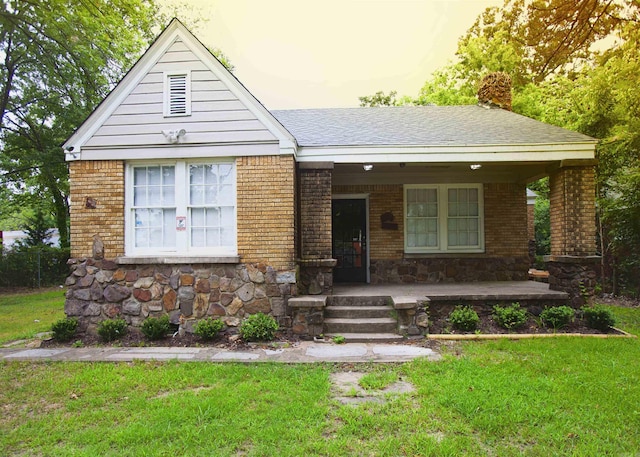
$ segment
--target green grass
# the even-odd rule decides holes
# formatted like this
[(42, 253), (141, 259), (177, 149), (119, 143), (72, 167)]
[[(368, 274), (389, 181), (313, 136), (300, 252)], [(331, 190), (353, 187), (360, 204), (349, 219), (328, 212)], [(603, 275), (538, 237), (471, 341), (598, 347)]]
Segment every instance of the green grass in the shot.
[(52, 323), (64, 317), (64, 290), (57, 289), (37, 292), (0, 295), (0, 344), (10, 341), (29, 338), (40, 332), (49, 331)]
[[(352, 365), (308, 365), (181, 363), (46, 363), (0, 362), (0, 455), (95, 456), (200, 456), (535, 456), (635, 456), (640, 448), (640, 341), (636, 339), (598, 339), (561, 337), (537, 340), (470, 342), (457, 346), (439, 362), (417, 361), (401, 365), (362, 365), (369, 373), (367, 382), (379, 387), (401, 377), (415, 384), (415, 393), (388, 397), (385, 404), (343, 405), (332, 399), (328, 376), (332, 370), (353, 369)], [(637, 332), (640, 327), (640, 309), (615, 309), (623, 329)]]

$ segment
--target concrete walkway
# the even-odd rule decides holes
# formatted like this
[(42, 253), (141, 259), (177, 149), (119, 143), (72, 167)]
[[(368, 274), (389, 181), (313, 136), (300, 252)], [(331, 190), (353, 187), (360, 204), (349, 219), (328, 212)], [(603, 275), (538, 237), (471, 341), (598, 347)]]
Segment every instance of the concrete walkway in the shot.
[(116, 347), (84, 348), (0, 348), (0, 361), (68, 361), (107, 362), (145, 360), (165, 361), (170, 360), (210, 362), (243, 362), (247, 363), (260, 362), (301, 363), (326, 362), (373, 362), (377, 363), (404, 362), (419, 358), (425, 358), (435, 361), (442, 357), (432, 349), (406, 344), (390, 344), (350, 343), (339, 345), (331, 343), (300, 342), (288, 347), (272, 347), (256, 345), (246, 349), (238, 350), (210, 347)]

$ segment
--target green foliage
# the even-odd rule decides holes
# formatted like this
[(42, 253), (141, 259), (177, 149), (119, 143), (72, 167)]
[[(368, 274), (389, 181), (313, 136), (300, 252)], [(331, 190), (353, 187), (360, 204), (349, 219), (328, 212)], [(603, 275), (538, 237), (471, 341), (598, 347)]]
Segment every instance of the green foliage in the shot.
[(381, 370), (376, 370), (366, 373), (359, 379), (358, 383), (364, 390), (381, 390), (398, 381), (400, 377), (396, 371), (389, 369), (383, 369)]
[(278, 330), (278, 324), (273, 317), (262, 313), (257, 313), (250, 316), (241, 323), (240, 328), (240, 333), (243, 339), (247, 341), (269, 341), (274, 339), (276, 331)]
[(73, 317), (71, 318), (67, 318), (61, 319), (53, 323), (51, 327), (53, 334), (54, 339), (62, 342), (66, 342), (71, 340), (74, 336), (78, 326), (78, 320)]
[(332, 340), (335, 344), (342, 344), (346, 343), (346, 339), (344, 336), (340, 335), (337, 335), (333, 337)]
[(170, 328), (169, 315), (164, 315), (159, 318), (155, 318), (151, 317), (146, 319), (142, 324), (141, 329), (142, 333), (150, 340), (157, 340), (165, 337), (169, 332)]
[(0, 162), (2, 172), (2, 186), (11, 189), (7, 196), (10, 204), (16, 211), (23, 206), (35, 207), (52, 214), (60, 234), (61, 246), (68, 246), (68, 170), (60, 146), (114, 86), (146, 47), (163, 19), (153, 1), (131, 0), (102, 0), (98, 3), (69, 0), (48, 0), (14, 1), (5, 2), (0, 18), (0, 54), (4, 63), (0, 68), (0, 132), (2, 139)]
[(553, 307), (549, 307), (544, 309), (540, 315), (540, 317), (544, 325), (552, 327), (553, 329), (557, 329), (565, 327), (571, 322), (572, 322), (575, 316), (575, 311), (571, 307), (565, 306), (557, 306)]
[(106, 342), (110, 342), (118, 339), (125, 335), (127, 330), (127, 322), (123, 319), (108, 319), (101, 321), (98, 325), (97, 332), (101, 339)]
[(390, 91), (388, 95), (385, 95), (383, 91), (377, 91), (374, 95), (368, 96), (363, 96), (359, 97), (361, 107), (368, 107), (391, 106), (395, 106), (399, 104), (396, 99), (397, 91)]
[(211, 340), (215, 338), (218, 334), (224, 327), (224, 323), (220, 319), (206, 318), (201, 320), (195, 325), (194, 329), (194, 333), (198, 336), (206, 340)]
[(0, 287), (33, 287), (62, 284), (69, 273), (67, 262), (70, 255), (70, 248), (60, 248), (41, 245), (34, 247), (17, 246), (15, 249), (7, 250), (0, 249)]
[(589, 327), (603, 331), (607, 331), (616, 324), (616, 320), (612, 311), (608, 308), (602, 305), (595, 305), (582, 308), (583, 314), (587, 324)]
[(494, 308), (492, 317), (498, 325), (508, 330), (516, 329), (521, 327), (527, 322), (527, 314), (526, 310), (521, 308), (519, 303), (515, 302), (508, 306), (500, 306), (496, 305)]
[(458, 305), (449, 315), (449, 320), (454, 328), (461, 331), (472, 331), (476, 329), (480, 320), (478, 315), (472, 307), (468, 305), (466, 306)]

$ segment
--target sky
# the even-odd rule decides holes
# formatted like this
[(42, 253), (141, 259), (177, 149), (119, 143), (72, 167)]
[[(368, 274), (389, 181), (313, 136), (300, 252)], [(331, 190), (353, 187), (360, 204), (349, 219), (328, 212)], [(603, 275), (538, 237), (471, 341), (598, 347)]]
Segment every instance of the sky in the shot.
[(182, 7), (180, 17), (206, 46), (219, 48), (235, 66), (234, 74), (256, 98), (269, 109), (352, 107), (360, 105), (357, 97), (395, 89), (399, 95), (416, 96), (431, 73), (454, 59), (458, 40), (474, 22), (477, 16), (489, 6), (502, 6), (502, 0), (199, 0), (160, 0), (170, 9), (178, 5), (187, 5), (187, 10)]

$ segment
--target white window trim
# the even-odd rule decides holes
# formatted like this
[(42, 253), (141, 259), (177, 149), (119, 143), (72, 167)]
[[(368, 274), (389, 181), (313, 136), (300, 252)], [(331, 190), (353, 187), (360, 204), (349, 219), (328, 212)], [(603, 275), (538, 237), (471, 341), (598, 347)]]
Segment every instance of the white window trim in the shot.
[[(183, 71), (163, 72), (163, 105), (164, 117), (177, 117), (190, 116), (191, 114), (191, 72), (187, 70), (188, 71)], [(170, 109), (170, 89), (169, 78), (173, 76), (185, 76), (186, 92), (185, 109), (185, 113), (171, 114)]]
[[(416, 184), (404, 185), (403, 193), (404, 243), (404, 253), (413, 254), (450, 253), (485, 253), (484, 220), (484, 197), (482, 184), (454, 183), (452, 184), (438, 184), (428, 185)], [(478, 221), (479, 227), (478, 231), (479, 245), (476, 247), (448, 247), (448, 229), (447, 225), (448, 213), (448, 190), (453, 188), (457, 189), (464, 188), (473, 188), (478, 190), (478, 205), (479, 217)], [(407, 212), (407, 189), (437, 189), (438, 197), (438, 245), (432, 248), (424, 247), (411, 247), (407, 246), (408, 235)]]
[[(212, 160), (201, 160), (147, 161), (132, 161), (126, 163), (125, 179), (125, 257), (167, 256), (190, 257), (226, 257), (238, 255), (237, 241), (237, 169), (235, 159), (231, 158)], [(234, 199), (233, 204), (233, 222), (235, 234), (235, 245), (231, 247), (190, 247), (190, 225), (188, 200), (189, 184), (188, 165), (219, 164), (233, 164)], [(175, 197), (176, 217), (186, 217), (186, 230), (176, 232), (176, 248), (136, 248), (135, 243), (135, 230), (133, 214), (133, 198), (134, 168), (144, 166), (175, 166)]]

